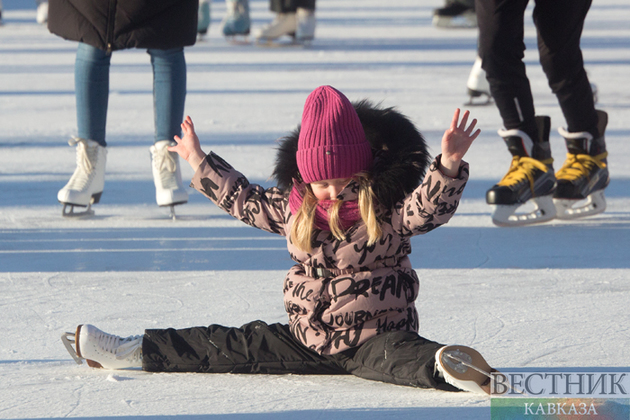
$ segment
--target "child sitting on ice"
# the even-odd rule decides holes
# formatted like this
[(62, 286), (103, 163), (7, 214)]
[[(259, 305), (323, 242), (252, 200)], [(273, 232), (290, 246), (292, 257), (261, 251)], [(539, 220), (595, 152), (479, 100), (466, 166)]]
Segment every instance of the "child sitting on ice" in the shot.
[[(327, 85), (315, 89), (306, 100), (301, 127), (281, 142), (274, 173), (279, 186), (268, 189), (249, 183), (247, 178), (214, 153), (203, 153), (190, 116), (182, 123), (183, 135), (170, 150), (178, 153), (196, 171), (191, 184), (229, 214), (254, 227), (286, 236), (288, 249), (295, 263), (284, 280), (284, 301), (289, 320), (288, 326), (255, 321), (236, 329), (217, 325), (180, 329), (148, 329), (143, 335), (123, 338), (105, 333), (91, 325), (79, 325), (74, 334), (66, 334), (66, 345), (78, 360), (85, 358), (90, 366), (114, 369), (137, 367), (154, 372), (262, 373), (267, 374), (347, 374), (402, 385), (449, 390), (459, 389), (489, 393), (491, 368), (476, 350), (463, 346), (446, 346), (418, 336), (418, 316), (415, 306), (420, 282), (410, 263), (410, 237), (430, 231), (447, 222), (455, 212), (468, 177), (468, 165), (461, 160), (480, 131), (474, 131), (476, 119), (467, 126), (469, 114), (456, 110), (451, 125), (442, 138), (441, 153), (430, 165), (425, 141), (409, 120), (395, 110), (376, 107), (366, 101), (352, 104), (342, 93)], [(70, 336), (74, 336), (76, 349), (71, 348)]]

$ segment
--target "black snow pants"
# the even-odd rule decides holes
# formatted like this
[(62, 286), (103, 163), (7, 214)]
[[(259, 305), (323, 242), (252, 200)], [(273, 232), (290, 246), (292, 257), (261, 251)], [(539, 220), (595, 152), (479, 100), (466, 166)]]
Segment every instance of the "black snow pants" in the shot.
[(160, 329), (146, 330), (143, 341), (143, 370), (153, 372), (177, 372), (271, 374), (352, 374), (362, 378), (400, 385), (456, 391), (454, 387), (434, 375), (435, 352), (443, 345), (425, 339), (412, 332), (395, 331), (382, 334), (371, 339), (358, 348), (334, 355), (321, 355), (307, 348), (295, 339), (287, 325), (279, 324), (268, 325), (261, 321), (255, 321), (238, 328), (233, 328), (216, 325), (183, 329)]
[[(591, 88), (584, 66), (580, 43), (584, 22), (592, 0), (536, 0), (533, 17), (537, 32), (537, 40), (541, 64), (553, 93), (556, 95), (566, 121), (569, 132), (589, 131), (597, 137), (597, 117)], [(526, 132), (535, 140), (535, 112), (531, 89), (523, 61), (525, 48), (524, 39), (524, 14), (529, 0), (476, 0), (476, 10), (479, 28), (479, 52), (490, 86), (492, 95), (500, 112), (505, 128), (510, 129), (517, 128)]]

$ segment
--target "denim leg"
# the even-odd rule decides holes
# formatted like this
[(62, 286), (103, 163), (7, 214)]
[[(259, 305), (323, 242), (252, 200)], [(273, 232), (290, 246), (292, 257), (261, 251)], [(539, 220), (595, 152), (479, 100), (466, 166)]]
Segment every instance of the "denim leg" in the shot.
[(75, 67), (75, 88), (77, 119), (78, 137), (95, 141), (106, 147), (105, 139), (109, 88), (109, 74), (111, 55), (102, 50), (83, 43), (79, 43), (76, 56)]
[(154, 102), (155, 134), (155, 141), (172, 140), (175, 135), (181, 135), (181, 124), (183, 120), (186, 91), (186, 66), (183, 47), (165, 50), (153, 49), (147, 50), (151, 57), (151, 63), (153, 68), (154, 80), (153, 94)]

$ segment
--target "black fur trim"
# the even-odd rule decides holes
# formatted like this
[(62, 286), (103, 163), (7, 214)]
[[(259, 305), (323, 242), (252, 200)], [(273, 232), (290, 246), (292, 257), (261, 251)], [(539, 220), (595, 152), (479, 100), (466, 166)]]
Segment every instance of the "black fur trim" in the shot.
[[(374, 158), (374, 164), (370, 171), (372, 178), (373, 189), (379, 201), (385, 208), (389, 208), (409, 194), (421, 183), (431, 159), (424, 138), (409, 119), (393, 108), (383, 108), (366, 100), (352, 103), (364, 128), (367, 139), (371, 145)], [(279, 188), (286, 193), (290, 192), (294, 179), (300, 179), (296, 158), (297, 147), (300, 130), (300, 125), (288, 135), (280, 139), (276, 158), (275, 167), (272, 176), (276, 181)]]

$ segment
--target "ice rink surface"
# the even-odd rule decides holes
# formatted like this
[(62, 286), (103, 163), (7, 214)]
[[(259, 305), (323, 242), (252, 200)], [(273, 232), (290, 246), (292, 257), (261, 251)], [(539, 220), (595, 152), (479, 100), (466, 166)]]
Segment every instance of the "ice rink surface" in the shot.
[[(286, 322), (281, 291), (284, 274), (292, 264), (283, 238), (252, 229), (228, 217), (192, 189), (189, 203), (177, 208), (178, 220), (169, 220), (168, 211), (155, 205), (149, 148), (153, 139), (152, 78), (148, 55), (142, 49), (115, 52), (112, 60), (107, 138), (109, 146), (105, 191), (92, 219), (64, 220), (56, 195), (74, 170), (74, 150), (66, 143), (76, 132), (73, 71), (76, 43), (60, 39), (35, 22), (35, 1), (4, 0), (4, 25), (0, 27), (0, 377), (0, 418), (78, 418), (285, 419), (490, 419), (490, 400), (476, 395), (405, 388), (343, 376), (314, 377), (180, 374), (155, 374), (138, 371), (98, 371), (74, 363), (60, 342), (61, 334), (87, 322), (118, 335), (140, 334), (144, 328), (179, 327), (217, 323), (237, 326), (249, 321)], [(606, 213), (579, 221), (559, 221), (523, 228), (495, 228), (484, 192), (507, 172), (511, 157), (496, 132), (502, 125), (495, 105), (469, 108), (483, 131), (466, 157), (472, 173), (458, 211), (449, 224), (412, 241), (412, 260), (422, 282), (418, 304), (421, 334), (435, 341), (475, 346), (495, 368), (626, 368), (630, 365), (630, 140), (630, 4), (625, 0), (596, 0), (587, 18), (582, 43), (586, 67), (599, 92), (599, 107), (610, 114), (606, 136), (611, 174)], [(431, 25), (432, 12), (442, 1), (318, 0), (316, 38), (311, 48), (275, 48), (230, 44), (219, 34), (225, 3), (212, 2), (212, 23), (208, 37), (186, 50), (188, 85), (186, 113), (192, 116), (205, 151), (213, 150), (255, 182), (268, 186), (275, 156), (275, 141), (298, 125), (306, 95), (319, 85), (331, 84), (354, 100), (366, 98), (398, 109), (413, 119), (436, 155), (455, 108), (466, 102), (466, 81), (476, 55), (476, 30), (440, 30)], [(552, 116), (552, 150), (558, 168), (567, 152), (556, 129), (565, 123), (538, 62), (530, 7), (526, 20), (526, 62), (538, 114)], [(272, 19), (267, 0), (250, 1), (254, 27)], [(188, 167), (182, 167), (186, 185), (193, 174)]]

